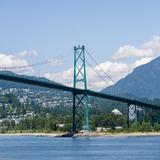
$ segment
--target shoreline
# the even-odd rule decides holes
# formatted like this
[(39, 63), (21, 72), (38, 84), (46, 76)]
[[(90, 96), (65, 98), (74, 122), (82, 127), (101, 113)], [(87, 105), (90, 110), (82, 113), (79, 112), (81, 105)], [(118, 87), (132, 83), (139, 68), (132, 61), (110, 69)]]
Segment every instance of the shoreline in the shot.
[[(132, 132), (128, 133), (124, 132), (114, 133), (106, 132), (108, 133), (102, 133), (104, 132), (100, 133), (96, 132), (96, 134), (94, 131), (93, 133), (89, 133), (89, 136), (94, 137), (129, 137), (136, 136), (134, 137), (141, 136), (160, 136), (160, 132)], [(85, 134), (78, 134), (78, 136), (85, 136)]]
[[(136, 136), (134, 137), (141, 136), (160, 136), (160, 132), (132, 132), (128, 133), (122, 132), (118, 133), (102, 132), (88, 132), (84, 133), (79, 133), (74, 135), (73, 137), (87, 137), (85, 136), (90, 137), (131, 137)], [(44, 137), (60, 137), (66, 133), (0, 133), (0, 136), (27, 136)]]

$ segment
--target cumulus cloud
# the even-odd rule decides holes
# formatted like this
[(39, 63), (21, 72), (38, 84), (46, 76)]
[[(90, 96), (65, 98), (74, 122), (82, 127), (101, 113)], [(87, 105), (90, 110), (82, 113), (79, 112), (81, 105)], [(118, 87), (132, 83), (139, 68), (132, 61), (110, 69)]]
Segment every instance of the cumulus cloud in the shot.
[(147, 57), (143, 58), (139, 59), (141, 60), (136, 60), (132, 66), (133, 69), (139, 66), (147, 63), (154, 59), (154, 57)]
[[(160, 51), (160, 36), (154, 36), (151, 40), (137, 47), (130, 45), (125, 45), (119, 48), (115, 53), (110, 61), (105, 61), (96, 66), (94, 66), (94, 70), (96, 70), (107, 82), (107, 83), (100, 79), (94, 71), (89, 67), (87, 67), (87, 74), (88, 88), (91, 89), (99, 90), (110, 85), (111, 85), (115, 84), (108, 78), (106, 76), (101, 70), (99, 66), (111, 77), (116, 82), (127, 75), (127, 74), (132, 72), (134, 68), (147, 63), (154, 59), (158, 54)], [(73, 68), (71, 68), (59, 73), (46, 73), (45, 76), (46, 77), (52, 80), (60, 82), (64, 84), (72, 86), (73, 84)], [(133, 62), (125, 62), (122, 60), (130, 59), (128, 58), (133, 59)]]
[(60, 66), (64, 64), (63, 59), (58, 58), (54, 58), (46, 60), (32, 64), (28, 63), (28, 62), (27, 58), (31, 58), (39, 55), (37, 53), (35, 50), (31, 50), (31, 51), (26, 50), (24, 51), (16, 54), (12, 54), (0, 53), (0, 70), (8, 70), (12, 71), (16, 73), (23, 74), (33, 75), (37, 75), (37, 72), (40, 77), (41, 75), (42, 74), (32, 68), (34, 67), (32, 66), (38, 66), (46, 64), (47, 64), (49, 68), (49, 66)]
[(44, 78), (45, 76), (46, 78), (62, 84), (64, 84), (68, 86), (71, 86), (72, 88), (73, 84), (73, 68), (70, 68), (62, 72), (54, 73), (50, 73), (48, 72), (44, 74)]
[(151, 57), (155, 55), (154, 51), (150, 48), (145, 48), (147, 49), (143, 48), (137, 48), (133, 46), (129, 45), (125, 45), (121, 47), (117, 50), (117, 51), (113, 57), (114, 60), (120, 60), (128, 58), (132, 58), (134, 57), (139, 58), (147, 56), (147, 57)]
[(160, 36), (153, 36), (153, 39), (152, 40), (145, 43), (141, 46), (143, 49), (149, 49), (153, 51), (154, 55), (156, 55), (159, 51), (160, 53)]
[[(101, 69), (97, 66), (94, 67), (94, 70), (91, 69), (90, 67), (87, 67), (87, 79), (88, 87), (89, 89), (98, 90), (102, 89), (108, 86), (112, 85), (116, 82), (122, 78), (124, 78), (128, 73), (132, 72), (134, 68), (140, 65), (147, 63), (153, 59), (151, 58), (143, 58), (141, 59), (136, 61), (132, 64), (127, 64), (120, 62), (115, 62), (107, 61), (100, 64), (99, 64), (107, 74), (111, 77), (112, 77), (112, 80), (107, 77)], [(73, 86), (73, 68), (71, 68), (62, 72), (54, 73), (46, 73), (44, 76), (49, 79), (69, 86)], [(94, 72), (94, 71), (95, 69), (98, 73), (99, 74), (98, 76), (96, 72)], [(100, 75), (105, 81), (100, 78), (99, 76)], [(81, 84), (80, 86), (77, 87), (81, 87)]]
[[(88, 87), (90, 89), (100, 89), (107, 86), (108, 84), (108, 86), (113, 84), (113, 81), (109, 80), (111, 79), (106, 78), (106, 76), (100, 69), (99, 66), (95, 66), (93, 70), (89, 67), (86, 68), (87, 75)], [(125, 76), (129, 71), (129, 66), (125, 64), (121, 63), (115, 62), (106, 61), (106, 62), (100, 64), (100, 65), (104, 70), (107, 73), (116, 81)], [(57, 81), (64, 84), (71, 86), (73, 86), (73, 68), (71, 68), (69, 69), (59, 73), (47, 73), (46, 72), (45, 77), (50, 79), (54, 81)], [(105, 77), (106, 81), (105, 83), (102, 79), (101, 80), (95, 71), (94, 70), (95, 70), (103, 77)], [(81, 85), (77, 86), (80, 87), (81, 87)]]
[[(0, 63), (1, 61), (0, 65), (0, 69), (2, 70), (6, 69), (7, 70), (11, 70), (18, 73), (22, 73), (24, 74), (33, 73), (33, 69), (30, 67), (29, 66), (28, 62), (24, 59), (17, 58), (17, 57), (13, 55), (9, 55), (2, 53), (0, 53)], [(22, 66), (27, 66), (29, 67), (22, 68), (17, 68), (20, 67)], [(15, 67), (16, 67), (18, 67), (15, 69), (11, 69)]]
[[(87, 68), (87, 78), (88, 88), (91, 89), (99, 90), (104, 88), (110, 85), (112, 85), (119, 80), (124, 77), (129, 73), (133, 71), (134, 68), (141, 65), (149, 62), (155, 58), (158, 54), (160, 51), (160, 36), (154, 36), (151, 40), (137, 47), (130, 45), (125, 45), (120, 47), (114, 54), (111, 60), (107, 60), (103, 62), (98, 65), (93, 66), (92, 70), (88, 65)], [(28, 74), (33, 75), (36, 71), (30, 66), (25, 58), (30, 57), (36, 56), (38, 55), (36, 51), (35, 50), (29, 51), (28, 52), (27, 50), (15, 55), (0, 53), (0, 63), (1, 61), (0, 68), (2, 69), (10, 67), (16, 67), (27, 66), (29, 67), (22, 68), (18, 68), (14, 70), (11, 70), (17, 73)], [(58, 82), (66, 85), (73, 86), (73, 67), (68, 69), (67, 69), (62, 72), (55, 73), (47, 72), (43, 75), (47, 78)], [(54, 66), (59, 66), (64, 64), (64, 63), (62, 59), (51, 59), (46, 61), (48, 64)], [(107, 77), (101, 69), (102, 68), (111, 78), (112, 76), (113, 81), (108, 77)], [(127, 61), (127, 59), (133, 59), (133, 61)], [(98, 73), (102, 78), (100, 78), (97, 74)], [(95, 69), (97, 73), (94, 72)], [(105, 81), (103, 80), (101, 79), (105, 79)]]
[(150, 57), (154, 57), (156, 56), (159, 51), (160, 53), (160, 36), (153, 36), (152, 40), (149, 41), (143, 44), (139, 47), (137, 47), (130, 45), (125, 45), (119, 48), (113, 56), (113, 59), (116, 60), (121, 60), (129, 58), (135, 58)]

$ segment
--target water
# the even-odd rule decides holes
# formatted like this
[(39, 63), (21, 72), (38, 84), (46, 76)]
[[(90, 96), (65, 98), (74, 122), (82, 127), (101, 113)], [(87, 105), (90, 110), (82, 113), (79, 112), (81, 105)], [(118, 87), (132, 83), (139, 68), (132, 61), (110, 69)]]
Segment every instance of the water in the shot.
[(100, 160), (156, 160), (160, 160), (160, 137), (105, 137), (89, 138), (85, 137), (77, 138), (65, 138), (43, 137), (21, 136), (0, 136), (0, 160)]

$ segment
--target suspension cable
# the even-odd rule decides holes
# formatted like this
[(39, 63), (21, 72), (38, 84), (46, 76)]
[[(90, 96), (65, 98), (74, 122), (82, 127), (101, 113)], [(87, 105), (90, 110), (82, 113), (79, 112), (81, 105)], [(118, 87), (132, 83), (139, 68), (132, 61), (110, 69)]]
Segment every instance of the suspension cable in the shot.
[[(107, 82), (109, 81), (105, 81), (107, 80), (102, 76), (98, 73), (100, 72), (96, 72), (98, 71), (94, 69), (90, 63), (86, 60), (86, 62), (91, 69), (97, 74), (100, 79), (101, 77), (102, 82), (103, 80), (107, 86), (109, 85), (109, 86), (111, 85)], [(114, 95), (114, 89), (112, 87), (110, 93), (112, 95)]]
[[(104, 70), (98, 63), (95, 59), (88, 51), (88, 50), (85, 49), (85, 50), (88, 55), (92, 60), (100, 69), (105, 75), (105, 76), (111, 80), (114, 84), (116, 83), (111, 77), (111, 76), (107, 74)], [(118, 95), (119, 94), (118, 91), (119, 93), (119, 88), (117, 85), (117, 88), (112, 87), (112, 91), (110, 91), (114, 93), (113, 94), (116, 94), (114, 92), (116, 91)], [(98, 72), (98, 74), (99, 74), (99, 73)], [(104, 78), (103, 77), (103, 79), (104, 79)], [(105, 81), (106, 81), (106, 80), (105, 79)], [(108, 83), (108, 82), (107, 81), (107, 83)], [(110, 84), (109, 83), (109, 85), (110, 85)]]
[(86, 60), (86, 61), (88, 65), (99, 77), (100, 78), (108, 85), (111, 85), (102, 77), (104, 76), (102, 76), (92, 67), (90, 63)]
[(95, 63), (103, 72), (114, 84), (116, 82), (111, 78), (112, 77), (108, 75), (104, 70), (97, 62), (89, 52), (85, 49), (87, 54), (89, 55), (89, 56)]
[(35, 67), (45, 65), (50, 64), (53, 62), (51, 60), (56, 58), (59, 59), (64, 59), (64, 58), (69, 56), (71, 53), (66, 53), (68, 54), (58, 55), (53, 57), (47, 60), (41, 61), (36, 63), (30, 64), (20, 66), (10, 67), (12, 66), (6, 67), (0, 67), (0, 70), (6, 70), (9, 69), (7, 70), (18, 69), (22, 69), (31, 67)]

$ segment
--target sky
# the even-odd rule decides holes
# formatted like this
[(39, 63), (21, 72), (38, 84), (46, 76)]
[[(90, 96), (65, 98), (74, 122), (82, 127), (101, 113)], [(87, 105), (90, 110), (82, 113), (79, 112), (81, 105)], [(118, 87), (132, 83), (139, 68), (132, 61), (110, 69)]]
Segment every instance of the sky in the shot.
[[(117, 81), (133, 71), (134, 68), (150, 61), (159, 55), (160, 49), (160, 24), (159, 20), (160, 10), (160, 0), (154, 0), (80, 0), (82, 1), (74, 0), (22, 0), (0, 0), (0, 68), (14, 67), (37, 63), (45, 61), (50, 62), (50, 63), (44, 66), (30, 67), (24, 69), (14, 70), (16, 73), (44, 76), (48, 78), (68, 85), (72, 85), (73, 79), (73, 46), (85, 45), (85, 48), (89, 51), (106, 73), (110, 75), (114, 81)], [(98, 90), (113, 84), (110, 80), (105, 77), (108, 84), (100, 79), (88, 66), (87, 71), (88, 88)], [(94, 68), (104, 77), (97, 65), (91, 62)]]

